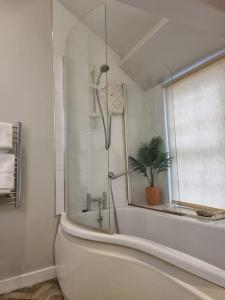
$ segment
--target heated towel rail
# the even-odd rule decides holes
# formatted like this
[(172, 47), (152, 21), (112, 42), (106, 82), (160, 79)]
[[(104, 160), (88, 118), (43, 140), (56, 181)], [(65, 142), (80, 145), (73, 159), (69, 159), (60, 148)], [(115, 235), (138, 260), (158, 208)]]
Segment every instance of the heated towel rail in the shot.
[(14, 180), (14, 189), (8, 194), (0, 195), (0, 205), (15, 205), (16, 208), (19, 208), (21, 205), (21, 159), (22, 145), (21, 134), (22, 124), (20, 121), (13, 126), (13, 148), (8, 150), (9, 153), (13, 153), (15, 156)]

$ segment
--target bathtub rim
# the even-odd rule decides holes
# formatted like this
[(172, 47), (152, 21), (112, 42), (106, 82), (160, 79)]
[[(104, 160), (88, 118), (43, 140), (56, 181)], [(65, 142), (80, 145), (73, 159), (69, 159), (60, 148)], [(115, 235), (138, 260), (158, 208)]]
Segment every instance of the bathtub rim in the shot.
[[(209, 295), (205, 292), (208, 292), (203, 290), (198, 285), (196, 286), (186, 280), (182, 277), (178, 276), (174, 276), (169, 272), (167, 271), (167, 269), (165, 273), (162, 269), (157, 266), (149, 264), (147, 262), (140, 260), (139, 261), (137, 257), (134, 258), (129, 255), (125, 257), (123, 253), (122, 258), (123, 259), (127, 261), (141, 264), (143, 266), (149, 265), (148, 266), (151, 271), (155, 271), (162, 276), (168, 280), (173, 282), (192, 294), (198, 297), (198, 300), (214, 300), (214, 299), (213, 295)], [(73, 244), (73, 243), (76, 244), (76, 239), (85, 241), (89, 243), (93, 243), (92, 242), (91, 240), (82, 239), (76, 236), (73, 236), (67, 233), (59, 226), (57, 234), (57, 239), (66, 240)], [(82, 243), (79, 243), (78, 247), (82, 247), (83, 250), (90, 251), (90, 252), (99, 254), (101, 251), (100, 252), (96, 251), (96, 246), (87, 247), (87, 245), (83, 247)], [(119, 253), (114, 253), (114, 251), (110, 252), (111, 253), (106, 255), (109, 256), (109, 255), (114, 258), (120, 258), (122, 257), (117, 254)], [(59, 270), (56, 266), (56, 274), (58, 279), (60, 280), (60, 275), (58, 271)], [(110, 244), (106, 244), (109, 246), (116, 246), (118, 245)], [(103, 244), (104, 243), (93, 241), (95, 243)], [(131, 249), (129, 250), (136, 251), (136, 249), (135, 249)], [(56, 245), (55, 247), (55, 252), (56, 250)], [(219, 287), (217, 288), (223, 288), (221, 287), (217, 286)], [(209, 283), (212, 284), (214, 283)]]
[(98, 231), (91, 230), (83, 226), (78, 225), (74, 223), (71, 223), (66, 214), (67, 213), (62, 213), (60, 221), (60, 225), (62, 230), (68, 234), (83, 239), (126, 247), (141, 251), (162, 260), (199, 277), (209, 281), (224, 288), (225, 288), (225, 271), (219, 268), (192, 256), (181, 252), (172, 248), (163, 245), (146, 239), (128, 235), (122, 234), (112, 234), (102, 233)]

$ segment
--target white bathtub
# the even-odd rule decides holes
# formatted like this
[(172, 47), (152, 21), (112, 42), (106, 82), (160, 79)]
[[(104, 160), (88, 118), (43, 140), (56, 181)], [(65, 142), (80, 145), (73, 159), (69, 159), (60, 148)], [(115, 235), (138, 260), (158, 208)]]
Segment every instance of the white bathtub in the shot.
[[(140, 208), (126, 207), (117, 210), (120, 234), (106, 234), (94, 231), (72, 224), (65, 215), (62, 216), (55, 244), (55, 253), (58, 278), (65, 297), (71, 300), (149, 300), (200, 299), (225, 299), (225, 224), (221, 220), (214, 223), (204, 222), (189, 218), (181, 217), (160, 212), (156, 212)], [(97, 212), (91, 212), (80, 214), (79, 218), (87, 218), (90, 226), (97, 226)]]

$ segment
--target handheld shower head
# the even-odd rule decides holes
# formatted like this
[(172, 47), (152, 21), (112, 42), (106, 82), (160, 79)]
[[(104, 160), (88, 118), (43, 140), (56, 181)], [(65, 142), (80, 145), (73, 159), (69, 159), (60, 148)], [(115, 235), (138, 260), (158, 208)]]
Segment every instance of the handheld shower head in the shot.
[(97, 83), (95, 84), (99, 85), (102, 74), (108, 72), (109, 70), (109, 66), (106, 64), (104, 64), (100, 66), (100, 71), (99, 75), (97, 79)]
[[(107, 113), (107, 123), (105, 120), (102, 107), (100, 101), (98, 87), (100, 83), (101, 77), (103, 73), (107, 73), (109, 70), (109, 66), (106, 64), (104, 64), (100, 66), (100, 72), (97, 79), (96, 84), (97, 88), (96, 86), (95, 92), (97, 97), (97, 101), (99, 108), (102, 121), (104, 130), (105, 140), (105, 146), (106, 150), (108, 150), (110, 146), (111, 142), (111, 125), (112, 119), (111, 115), (108, 115), (108, 112)], [(107, 82), (106, 85), (107, 87)], [(107, 110), (108, 111), (108, 107)], [(109, 116), (109, 119), (108, 117)]]
[(109, 66), (107, 64), (103, 64), (102, 66), (101, 64), (100, 71), (102, 73), (104, 73), (109, 71)]

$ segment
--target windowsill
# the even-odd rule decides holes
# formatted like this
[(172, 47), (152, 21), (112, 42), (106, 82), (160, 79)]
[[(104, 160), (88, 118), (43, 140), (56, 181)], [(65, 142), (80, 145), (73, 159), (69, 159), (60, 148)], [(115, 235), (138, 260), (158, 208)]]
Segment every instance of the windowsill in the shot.
[[(218, 221), (224, 219), (225, 219), (225, 212), (224, 210), (216, 209), (212, 208), (211, 210), (208, 208), (204, 208), (200, 206), (196, 206), (180, 204), (177, 202), (175, 202), (171, 204), (164, 204), (151, 206), (145, 203), (141, 204), (130, 203), (129, 205), (157, 211), (173, 214), (180, 216), (190, 217), (193, 218), (201, 220), (210, 221)], [(213, 215), (207, 216), (199, 215), (198, 216), (197, 211), (210, 213)]]

